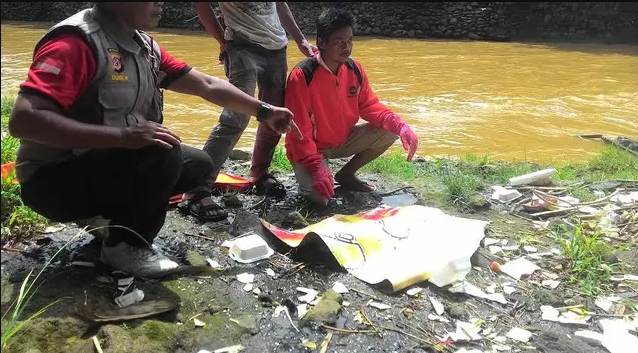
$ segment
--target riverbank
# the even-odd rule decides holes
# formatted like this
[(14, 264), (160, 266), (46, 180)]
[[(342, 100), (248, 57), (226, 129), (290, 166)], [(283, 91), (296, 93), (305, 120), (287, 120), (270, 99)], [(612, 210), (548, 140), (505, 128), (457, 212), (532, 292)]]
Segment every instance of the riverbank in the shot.
[[(449, 291), (426, 282), (416, 285), (423, 289), (415, 297), (401, 291), (390, 296), (342, 271), (334, 270), (321, 263), (292, 260), (284, 253), (255, 264), (241, 264), (232, 260), (222, 242), (252, 230), (262, 233), (260, 218), (285, 229), (298, 229), (337, 214), (354, 214), (381, 206), (390, 199), (373, 194), (339, 192), (327, 209), (315, 209), (296, 196), (296, 185), (283, 151), (279, 149), (272, 164), (289, 192), (284, 200), (269, 199), (253, 208), (262, 199), (250, 193), (236, 193), (243, 206), (229, 207), (230, 216), (227, 221), (202, 224), (171, 209), (155, 245), (181, 264), (206, 265), (204, 258), (215, 260), (224, 268), (220, 272), (169, 278), (158, 281), (136, 279), (131, 287), (144, 290), (144, 302), (163, 299), (178, 304), (177, 309), (143, 319), (125, 319), (109, 324), (90, 324), (77, 313), (86, 304), (93, 310), (113, 310), (113, 299), (121, 294), (110, 272), (98, 263), (99, 242), (73, 224), (41, 224), (42, 230), (5, 238), (5, 219), (12, 219), (9, 229), (25, 220), (18, 216), (5, 217), (5, 202), (10, 184), (3, 182), (2, 315), (3, 346), (14, 311), (9, 309), (29, 271), (52, 260), (18, 320), (23, 320), (39, 309), (53, 303), (43, 314), (22, 327), (9, 343), (6, 352), (92, 352), (96, 341), (105, 352), (195, 352), (242, 344), (245, 352), (315, 352), (325, 343), (329, 351), (350, 352), (372, 351), (432, 351), (454, 352), (461, 348), (481, 350), (534, 347), (540, 352), (607, 352), (600, 344), (573, 335), (579, 329), (599, 330), (596, 324), (607, 315), (630, 320), (638, 311), (636, 282), (611, 278), (634, 273), (638, 265), (636, 238), (638, 228), (635, 203), (612, 219), (559, 213), (536, 218), (514, 206), (518, 201), (506, 205), (491, 199), (491, 185), (505, 185), (511, 177), (552, 166), (558, 170), (553, 179), (554, 190), (536, 189), (576, 197), (580, 202), (597, 201), (591, 207), (602, 208), (617, 189), (630, 190), (638, 188), (638, 157), (608, 145), (595, 157), (580, 164), (540, 165), (533, 163), (504, 163), (485, 157), (470, 156), (460, 159), (420, 159), (408, 164), (402, 154), (388, 154), (366, 167), (362, 177), (378, 186), (380, 193), (408, 185), (414, 187), (396, 194), (421, 206), (438, 208), (452, 215), (489, 222), (487, 234), (472, 262), (474, 267), (465, 280), (487, 291), (502, 292), (508, 281), (516, 292), (507, 292), (503, 303)], [(339, 281), (350, 290), (332, 303), (327, 313), (312, 313), (302, 324), (294, 311), (300, 302), (297, 287), (311, 288), (322, 294)], [(542, 269), (517, 281), (498, 272), (492, 262), (505, 263), (525, 256)], [(574, 326), (542, 319), (540, 307), (575, 308), (571, 313), (581, 319), (582, 310), (594, 313), (584, 325)], [(454, 332), (458, 320), (481, 328), (480, 338), (470, 341), (442, 339), (447, 332)], [(224, 171), (243, 176), (248, 175), (248, 155), (240, 160), (227, 161)], [(5, 117), (11, 104), (3, 102), (3, 159), (12, 157), (7, 146), (15, 144), (5, 134)], [(529, 344), (505, 337), (514, 326), (532, 333)], [(259, 296), (235, 278), (244, 271), (256, 275), (252, 286), (260, 290)], [(599, 308), (595, 299), (617, 297), (606, 311)], [(368, 306), (370, 297), (391, 307), (383, 310)], [(293, 310), (289, 317), (275, 314), (282, 303)], [(335, 172), (345, 161), (337, 159), (329, 164)], [(443, 304), (443, 311), (433, 305), (432, 299)], [(196, 328), (196, 318), (206, 326)], [(527, 196), (532, 191), (520, 188)]]
[[(588, 2), (450, 2), (409, 3), (369, 2), (341, 2), (338, 6), (348, 9), (355, 15), (357, 35), (368, 35), (410, 38), (448, 38), (499, 41), (570, 40), (615, 43), (638, 43), (638, 2), (608, 2), (604, 3)], [(90, 6), (90, 2), (56, 2), (8, 3), (2, 2), (1, 20), (57, 22), (83, 8)], [(164, 5), (164, 14), (160, 22), (160, 27), (202, 30), (191, 3), (187, 2), (171, 2)], [(325, 2), (301, 3), (292, 1), (289, 5), (303, 33), (314, 33), (316, 19), (321, 10), (331, 5)]]

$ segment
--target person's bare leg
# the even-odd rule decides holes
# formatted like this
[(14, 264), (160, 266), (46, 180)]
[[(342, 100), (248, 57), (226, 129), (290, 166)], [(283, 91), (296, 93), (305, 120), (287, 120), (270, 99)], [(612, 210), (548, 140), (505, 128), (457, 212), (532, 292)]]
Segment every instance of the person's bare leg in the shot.
[(356, 177), (356, 172), (364, 166), (380, 156), (386, 151), (389, 146), (384, 146), (365, 150), (353, 156), (348, 163), (341, 168), (334, 176), (335, 181), (339, 183), (341, 187), (348, 190), (355, 191), (369, 192), (374, 190), (370, 186)]

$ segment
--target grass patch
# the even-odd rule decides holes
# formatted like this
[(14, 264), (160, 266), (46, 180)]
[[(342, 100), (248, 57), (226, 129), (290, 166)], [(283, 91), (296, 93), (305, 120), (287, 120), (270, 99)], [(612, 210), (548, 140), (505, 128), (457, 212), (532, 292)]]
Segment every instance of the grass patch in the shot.
[(406, 157), (401, 153), (395, 152), (380, 157), (374, 160), (362, 168), (365, 172), (381, 174), (381, 175), (397, 177), (404, 180), (413, 180), (417, 175), (417, 171), (414, 165), (406, 160)]
[(601, 232), (587, 232), (581, 225), (570, 231), (563, 225), (554, 230), (554, 234), (560, 242), (562, 249), (564, 255), (568, 261), (568, 265), (571, 270), (571, 275), (570, 282), (579, 284), (582, 291), (586, 294), (591, 295), (595, 295), (600, 293), (602, 283), (611, 277), (615, 264), (607, 264), (605, 258), (613, 253), (616, 249), (606, 242), (599, 239)]
[[(15, 174), (11, 173), (8, 178), (2, 178), (1, 183), (1, 237), (3, 245), (19, 238), (30, 234), (46, 225), (47, 219), (41, 216), (23, 204), (20, 195), (20, 185), (11, 182), (15, 178)], [(2, 164), (15, 161), (16, 155), (16, 151), (19, 145), (19, 140), (13, 137), (8, 134), (8, 123), (10, 114), (13, 107), (14, 98), (10, 98), (2, 97), (1, 104), (1, 129), (2, 139), (1, 144)]]
[(277, 145), (271, 164), (271, 169), (284, 172), (289, 172), (293, 170), (292, 166), (286, 155), (286, 152), (284, 147), (280, 145)]

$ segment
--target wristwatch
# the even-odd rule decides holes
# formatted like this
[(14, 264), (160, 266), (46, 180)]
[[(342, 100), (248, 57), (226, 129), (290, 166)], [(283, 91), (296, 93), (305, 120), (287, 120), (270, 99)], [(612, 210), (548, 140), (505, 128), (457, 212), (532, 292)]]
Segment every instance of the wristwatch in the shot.
[(269, 104), (262, 102), (261, 106), (256, 116), (257, 121), (262, 122), (266, 121), (270, 115), (271, 110), (271, 106)]

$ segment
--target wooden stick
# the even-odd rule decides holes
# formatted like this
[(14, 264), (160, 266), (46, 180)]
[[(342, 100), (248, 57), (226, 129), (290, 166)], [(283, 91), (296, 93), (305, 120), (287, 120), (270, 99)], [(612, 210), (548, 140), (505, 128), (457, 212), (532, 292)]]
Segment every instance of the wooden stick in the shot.
[(350, 334), (355, 333), (375, 333), (375, 331), (371, 330), (357, 330), (343, 329), (330, 326), (323, 324), (321, 326), (329, 330), (332, 330), (341, 333), (346, 333)]
[(196, 234), (188, 233), (183, 233), (186, 235), (200, 238), (211, 241), (216, 242), (217, 242), (217, 240), (213, 238), (208, 237)]
[(366, 313), (363, 306), (362, 305), (361, 312), (363, 318), (368, 322), (366, 323), (373, 327), (374, 331), (376, 331), (379, 336), (379, 337), (383, 338), (382, 334), (372, 322)]
[(326, 336), (324, 340), (321, 345), (320, 349), (320, 353), (326, 353), (328, 345), (332, 337), (332, 332), (329, 332)]
[(94, 337), (93, 335), (92, 340), (96, 349), (98, 353), (103, 353), (103, 351), (99, 342), (99, 341), (95, 335)]
[(423, 343), (430, 345), (434, 345), (429, 341), (411, 334), (399, 329), (395, 328), (386, 327), (381, 325), (378, 325), (379, 328), (399, 333), (403, 334), (416, 340), (422, 343)]
[(354, 292), (367, 296), (375, 300), (380, 301), (382, 301), (373, 295), (365, 292), (360, 290), (354, 289), (356, 288), (351, 288)]

